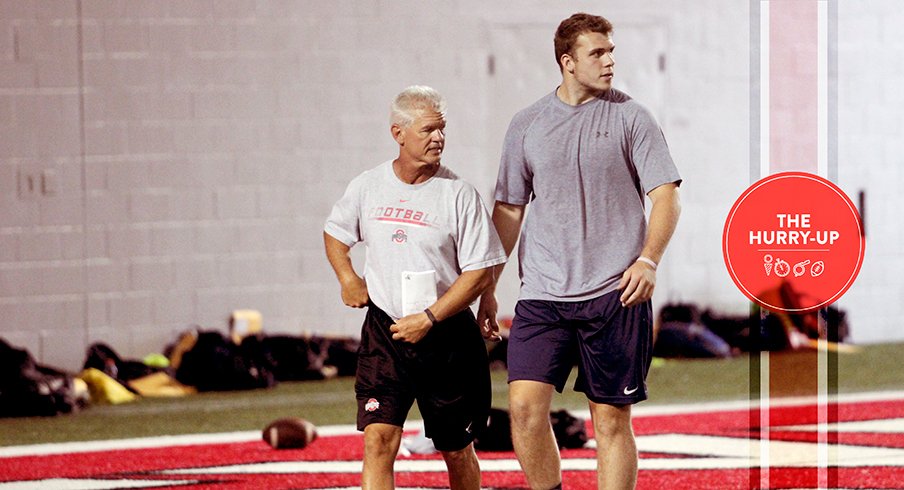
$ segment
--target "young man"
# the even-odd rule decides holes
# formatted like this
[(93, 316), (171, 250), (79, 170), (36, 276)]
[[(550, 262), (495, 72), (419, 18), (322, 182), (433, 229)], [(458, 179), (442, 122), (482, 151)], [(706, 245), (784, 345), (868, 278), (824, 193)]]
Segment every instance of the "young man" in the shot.
[[(423, 417), (426, 432), (445, 459), (452, 489), (479, 489), (481, 473), (473, 446), (474, 432), (486, 425), (491, 399), (487, 352), (482, 338), (494, 335), (492, 329), (481, 332), (469, 306), (493, 280), (493, 269), (507, 258), (478, 192), (440, 163), (445, 143), (445, 100), (430, 87), (413, 86), (400, 93), (392, 104), (391, 133), (399, 148), (398, 157), (358, 176), (349, 185), (343, 197), (336, 203), (325, 225), (324, 239), (327, 256), (338, 278), (344, 303), (352, 308), (368, 307), (362, 330), (355, 389), (358, 402), (358, 429), (364, 431), (365, 449), (362, 478), (362, 488), (394, 488), (393, 464), (401, 441), (403, 423), (415, 399)], [(348, 251), (358, 241), (366, 243), (366, 261), (363, 278), (354, 270)]]
[[(556, 33), (554, 47), (563, 80), (556, 90), (514, 116), (506, 135), (496, 189), (493, 220), (507, 253), (511, 252), (520, 234), (519, 260), (522, 284), (509, 341), (508, 359), (513, 439), (514, 447), (531, 488), (546, 490), (561, 487), (560, 458), (548, 417), (553, 389), (561, 391), (575, 361), (579, 368), (575, 388), (588, 396), (598, 450), (598, 483), (600, 488), (634, 488), (637, 472), (637, 453), (631, 422), (631, 404), (647, 399), (645, 380), (652, 354), (652, 314), (650, 300), (654, 289), (656, 268), (675, 229), (680, 210), (677, 188), (681, 181), (661, 132), (649, 112), (625, 94), (612, 88), (615, 60), (611, 25), (605, 18), (581, 13), (562, 21)], [(494, 329), (497, 306), (492, 286), (482, 297), (477, 322)], [(645, 220), (644, 196), (652, 201), (648, 226)], [(525, 220), (525, 209), (529, 202), (531, 209)]]

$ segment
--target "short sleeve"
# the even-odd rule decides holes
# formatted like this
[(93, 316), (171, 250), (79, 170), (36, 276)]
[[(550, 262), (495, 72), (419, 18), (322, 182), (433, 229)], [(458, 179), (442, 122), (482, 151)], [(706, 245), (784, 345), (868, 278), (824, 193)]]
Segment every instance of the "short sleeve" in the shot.
[(525, 128), (520, 117), (516, 116), (512, 121), (505, 136), (495, 192), (496, 201), (517, 205), (525, 205), (529, 203), (533, 192), (532, 181), (532, 174), (525, 155), (524, 146), (524, 136)]
[(643, 193), (647, 193), (663, 184), (672, 183), (681, 184), (681, 177), (671, 157), (667, 143), (661, 129), (647, 109), (637, 104), (635, 116), (630, 122), (629, 132), (631, 139), (631, 159), (637, 171)]
[(351, 181), (342, 197), (334, 205), (324, 227), (325, 232), (350, 247), (361, 241), (360, 212), (363, 188), (360, 176)]
[(462, 272), (483, 269), (505, 262), (506, 256), (500, 240), (492, 222), (491, 217), (477, 191), (472, 187), (468, 186), (459, 194), (457, 206), (458, 210), (458, 236), (456, 242), (459, 268)]

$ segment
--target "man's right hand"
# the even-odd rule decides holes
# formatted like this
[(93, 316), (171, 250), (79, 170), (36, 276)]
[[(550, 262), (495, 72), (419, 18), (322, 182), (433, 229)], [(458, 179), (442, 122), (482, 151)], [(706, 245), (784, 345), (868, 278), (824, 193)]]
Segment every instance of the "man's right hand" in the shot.
[(477, 321), (482, 333), (483, 337), (488, 340), (497, 341), (501, 340), (499, 333), (499, 329), (497, 321), (498, 304), (495, 295), (493, 291), (487, 291), (481, 296), (478, 308)]
[(361, 277), (355, 275), (354, 277), (342, 283), (341, 292), (342, 299), (345, 305), (355, 308), (362, 308), (368, 305), (369, 298), (366, 283)]

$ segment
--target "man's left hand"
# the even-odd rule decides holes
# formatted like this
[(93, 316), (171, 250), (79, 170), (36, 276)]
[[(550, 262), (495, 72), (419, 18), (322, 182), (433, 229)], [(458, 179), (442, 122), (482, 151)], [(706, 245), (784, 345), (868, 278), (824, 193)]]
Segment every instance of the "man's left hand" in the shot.
[(492, 341), (500, 341), (499, 328), (496, 318), (498, 308), (498, 304), (495, 295), (493, 291), (485, 291), (481, 297), (478, 308), (477, 321), (484, 339)]
[(393, 339), (412, 343), (416, 343), (424, 338), (432, 326), (431, 320), (427, 317), (426, 313), (418, 313), (406, 316), (400, 319), (390, 327)]
[(624, 273), (619, 284), (618, 289), (623, 290), (620, 299), (623, 307), (630, 307), (648, 301), (652, 296), (655, 287), (656, 275), (655, 269), (645, 263), (637, 261), (633, 263)]

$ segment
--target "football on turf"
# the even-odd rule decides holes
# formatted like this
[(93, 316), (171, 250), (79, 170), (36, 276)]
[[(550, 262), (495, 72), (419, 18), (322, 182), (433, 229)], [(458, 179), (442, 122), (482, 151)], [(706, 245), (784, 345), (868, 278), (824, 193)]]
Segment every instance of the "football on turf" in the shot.
[(299, 449), (305, 447), (316, 439), (317, 435), (315, 426), (311, 422), (300, 418), (290, 417), (276, 420), (267, 425), (263, 431), (262, 437), (270, 446), (276, 449)]

